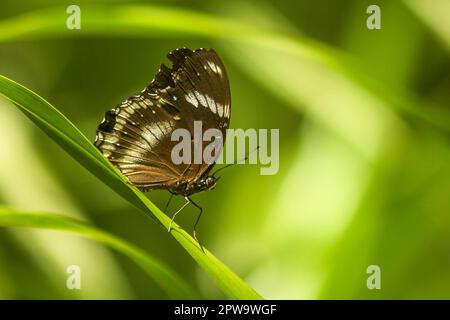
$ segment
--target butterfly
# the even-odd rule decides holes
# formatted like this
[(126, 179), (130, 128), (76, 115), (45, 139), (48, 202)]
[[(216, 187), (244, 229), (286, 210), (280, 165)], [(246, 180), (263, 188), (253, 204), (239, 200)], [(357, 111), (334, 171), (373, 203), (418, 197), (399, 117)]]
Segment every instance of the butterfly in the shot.
[[(176, 215), (190, 203), (201, 209), (194, 226), (194, 233), (203, 209), (190, 199), (191, 194), (215, 188), (217, 179), (210, 172), (216, 161), (208, 161), (174, 164), (171, 156), (172, 150), (177, 143), (170, 138), (175, 129), (187, 129), (194, 136), (194, 122), (201, 121), (204, 131), (211, 128), (221, 130), (223, 138), (222, 146), (225, 140), (226, 132), (230, 122), (231, 100), (229, 82), (224, 65), (215, 51), (201, 48), (193, 51), (187, 48), (179, 48), (168, 53), (167, 57), (172, 63), (171, 67), (162, 64), (151, 83), (138, 94), (130, 97), (114, 108), (106, 113), (96, 132), (95, 145), (127, 178), (131, 183), (144, 191), (156, 189), (167, 189), (172, 195), (182, 195), (187, 202), (173, 215), (168, 232)], [(201, 141), (200, 149), (206, 148), (206, 142)]]

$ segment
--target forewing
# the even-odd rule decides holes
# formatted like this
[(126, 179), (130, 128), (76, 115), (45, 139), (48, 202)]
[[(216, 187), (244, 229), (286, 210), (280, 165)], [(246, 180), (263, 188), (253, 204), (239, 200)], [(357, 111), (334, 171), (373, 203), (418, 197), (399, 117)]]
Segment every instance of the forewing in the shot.
[[(231, 104), (229, 82), (224, 65), (219, 57), (214, 50), (199, 49), (194, 51), (184, 48), (182, 49), (177, 49), (169, 53), (168, 57), (173, 63), (172, 69), (168, 69), (163, 65), (160, 71), (160, 78), (172, 81), (172, 86), (168, 88), (152, 88), (155, 92), (166, 100), (176, 105), (186, 123), (188, 128), (192, 135), (194, 134), (194, 121), (201, 121), (203, 132), (211, 128), (221, 130), (223, 139), (222, 144), (224, 143), (226, 132), (230, 122)], [(211, 169), (214, 164), (204, 162), (200, 164), (193, 164), (186, 173), (184, 178), (189, 181), (195, 180), (206, 174)], [(205, 141), (195, 150), (203, 150), (209, 142)]]

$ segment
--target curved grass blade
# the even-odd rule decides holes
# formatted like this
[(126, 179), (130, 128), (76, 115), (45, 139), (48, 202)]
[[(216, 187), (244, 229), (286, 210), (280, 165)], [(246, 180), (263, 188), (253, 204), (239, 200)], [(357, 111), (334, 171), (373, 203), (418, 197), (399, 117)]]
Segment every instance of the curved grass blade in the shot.
[(428, 28), (435, 33), (438, 38), (443, 42), (448, 50), (450, 50), (450, 19), (448, 18), (448, 14), (450, 11), (450, 2), (446, 0), (403, 0), (406, 6), (408, 6), (413, 13), (417, 15)]
[(194, 298), (197, 296), (192, 288), (175, 272), (171, 268), (155, 258), (148, 255), (147, 253), (131, 244), (109, 233), (100, 230), (81, 221), (71, 218), (54, 214), (16, 211), (8, 208), (0, 208), (0, 226), (5, 227), (14, 227), (37, 228), (56, 230), (68, 232), (83, 236), (104, 244), (126, 255), (142, 268), (172, 299), (185, 299)]
[[(127, 182), (125, 178), (119, 172), (70, 121), (48, 102), (27, 88), (5, 77), (0, 75), (0, 94), (12, 102), (28, 117), (74, 158), (102, 181), (127, 200), (148, 215), (155, 218), (166, 231), (171, 220), (160, 210), (139, 190)], [(259, 299), (263, 298), (206, 249), (201, 247), (191, 236), (174, 223), (171, 233), (174, 237), (210, 276), (227, 296), (234, 299)]]

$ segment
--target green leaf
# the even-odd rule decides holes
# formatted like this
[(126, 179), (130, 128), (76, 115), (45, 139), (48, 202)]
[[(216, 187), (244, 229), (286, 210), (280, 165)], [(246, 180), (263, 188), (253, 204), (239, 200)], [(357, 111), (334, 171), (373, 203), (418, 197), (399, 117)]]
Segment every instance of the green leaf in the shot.
[(413, 13), (417, 15), (429, 29), (433, 31), (438, 37), (446, 46), (447, 49), (450, 49), (450, 20), (448, 17), (450, 10), (450, 2), (447, 0), (404, 0), (404, 3), (411, 9)]
[[(74, 158), (102, 181), (127, 200), (149, 216), (154, 217), (167, 232), (170, 219), (160, 210), (139, 190), (127, 182), (126, 178), (114, 167), (70, 121), (48, 102), (30, 90), (3, 76), (0, 76), (0, 94), (4, 96), (11, 101), (56, 142)], [(259, 299), (263, 298), (205, 248), (201, 246), (174, 222), (171, 233), (174, 237), (196, 261), (212, 278), (223, 292), (229, 297), (235, 299)]]
[(0, 226), (5, 227), (14, 227), (37, 228), (56, 230), (74, 233), (86, 237), (104, 244), (126, 255), (140, 266), (172, 299), (179, 299), (194, 298), (197, 296), (189, 285), (175, 272), (171, 268), (142, 250), (127, 242), (113, 235), (98, 229), (83, 222), (67, 217), (53, 214), (33, 212), (23, 212), (5, 208), (0, 208)]

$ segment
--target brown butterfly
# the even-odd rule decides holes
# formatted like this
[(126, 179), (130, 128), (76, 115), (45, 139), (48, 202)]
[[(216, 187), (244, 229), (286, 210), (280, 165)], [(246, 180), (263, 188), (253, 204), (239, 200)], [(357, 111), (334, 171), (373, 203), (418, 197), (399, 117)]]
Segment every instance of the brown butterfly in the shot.
[[(171, 223), (179, 212), (190, 203), (199, 208), (200, 212), (194, 226), (194, 238), (195, 228), (203, 210), (189, 197), (194, 193), (215, 188), (216, 178), (210, 172), (215, 163), (207, 162), (174, 164), (171, 157), (172, 150), (178, 142), (171, 139), (172, 132), (179, 128), (187, 129), (194, 136), (194, 121), (201, 121), (204, 130), (211, 128), (220, 130), (223, 136), (222, 145), (230, 122), (231, 102), (229, 83), (223, 63), (214, 50), (198, 49), (194, 51), (186, 48), (171, 51), (167, 56), (173, 64), (171, 68), (162, 64), (153, 80), (140, 94), (130, 97), (113, 109), (107, 112), (97, 130), (95, 142), (96, 147), (126, 176), (131, 183), (143, 190), (166, 189), (173, 195), (183, 195), (186, 202), (173, 216)], [(207, 143), (202, 141), (201, 149), (206, 147)]]

